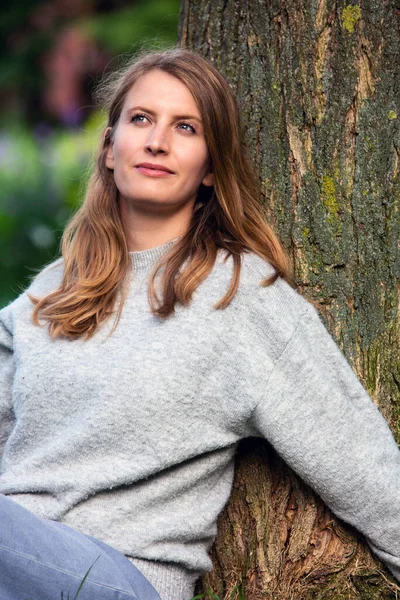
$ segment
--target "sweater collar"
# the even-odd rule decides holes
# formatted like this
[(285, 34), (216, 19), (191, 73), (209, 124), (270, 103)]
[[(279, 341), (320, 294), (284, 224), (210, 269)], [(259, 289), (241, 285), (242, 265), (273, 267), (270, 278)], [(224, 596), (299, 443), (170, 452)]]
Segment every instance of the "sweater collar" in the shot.
[(174, 244), (181, 236), (179, 236), (163, 244), (146, 250), (128, 252), (135, 272), (150, 272), (154, 266), (163, 255), (169, 251), (169, 250)]

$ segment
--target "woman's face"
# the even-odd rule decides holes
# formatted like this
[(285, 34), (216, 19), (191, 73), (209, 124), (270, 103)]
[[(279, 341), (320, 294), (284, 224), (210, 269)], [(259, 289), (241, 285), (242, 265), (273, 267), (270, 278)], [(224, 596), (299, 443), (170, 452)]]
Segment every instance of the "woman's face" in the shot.
[(188, 203), (194, 203), (200, 184), (213, 185), (213, 176), (209, 171), (209, 156), (199, 110), (193, 97), (186, 85), (172, 75), (159, 70), (152, 70), (139, 78), (127, 94), (111, 144), (108, 149), (106, 159), (106, 166), (114, 171), (114, 179), (120, 194), (120, 201), (138, 209), (162, 210), (162, 207), (173, 209), (187, 208)]

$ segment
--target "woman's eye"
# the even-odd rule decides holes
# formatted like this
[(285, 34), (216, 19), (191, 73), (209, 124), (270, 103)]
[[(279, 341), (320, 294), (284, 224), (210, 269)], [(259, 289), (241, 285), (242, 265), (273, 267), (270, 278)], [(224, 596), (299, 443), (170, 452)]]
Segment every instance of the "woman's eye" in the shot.
[(145, 118), (146, 120), (147, 118), (147, 116), (143, 114), (136, 114), (131, 117), (131, 122), (134, 122), (143, 123)]
[[(195, 130), (193, 126), (188, 123), (181, 123), (177, 126), (182, 127), (184, 127), (186, 131), (193, 131), (191, 132), (195, 133)], [(189, 129), (186, 129), (187, 128)]]

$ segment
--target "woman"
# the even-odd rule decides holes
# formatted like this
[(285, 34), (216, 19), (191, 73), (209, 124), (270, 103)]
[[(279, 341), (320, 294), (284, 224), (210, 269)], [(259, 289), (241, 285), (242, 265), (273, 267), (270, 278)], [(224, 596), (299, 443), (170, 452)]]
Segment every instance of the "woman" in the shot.
[(63, 571), (62, 585), (77, 582), (98, 557), (81, 590), (81, 598), (147, 598), (157, 597), (147, 578), (163, 600), (186, 600), (192, 596), (196, 577), (212, 568), (208, 553), (216, 533), (216, 519), (228, 499), (232, 483), (234, 452), (241, 437), (265, 436), (289, 465), (313, 487), (338, 516), (364, 532), (373, 550), (400, 580), (400, 453), (385, 422), (321, 322), (315, 309), (290, 286), (286, 255), (259, 209), (257, 185), (240, 138), (238, 109), (228, 83), (207, 61), (191, 51), (177, 49), (143, 56), (108, 86), (108, 120), (96, 167), (83, 206), (67, 228), (63, 243), (63, 258), (41, 272), (28, 290), (1, 312), (2, 373), (0, 402), (2, 463), (0, 480), (1, 508), (12, 532), (1, 533), (2, 595), (8, 599), (27, 595), (45, 600), (56, 597), (59, 573)]

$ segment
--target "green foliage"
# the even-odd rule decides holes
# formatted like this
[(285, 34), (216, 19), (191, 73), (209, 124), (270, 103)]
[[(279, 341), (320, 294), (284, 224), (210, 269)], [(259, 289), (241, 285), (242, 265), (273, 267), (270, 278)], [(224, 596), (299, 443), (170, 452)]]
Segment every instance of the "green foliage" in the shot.
[[(29, 41), (20, 35), (27, 21), (34, 10), (40, 4), (40, 0), (19, 0), (18, 2), (8, 3), (1, 9), (0, 28), (0, 81), (2, 92), (9, 86), (18, 85), (24, 83), (26, 85), (27, 78), (31, 84), (30, 78), (32, 71), (32, 66), (35, 62), (39, 52), (42, 51), (48, 39), (48, 35), (39, 34), (31, 37)], [(17, 37), (19, 43), (14, 45), (12, 53), (10, 50), (10, 45)]]
[[(177, 40), (177, 27), (181, 0), (117, 0), (113, 9), (65, 19), (60, 12), (51, 17), (48, 26), (37, 25), (37, 16), (43, 17), (42, 0), (21, 0), (2, 9), (0, 23), (0, 83), (6, 106), (0, 116), (0, 281), (0, 307), (16, 297), (39, 268), (54, 259), (58, 254), (59, 241), (65, 224), (82, 197), (89, 165), (97, 148), (98, 129), (102, 118), (98, 113), (92, 115), (82, 131), (53, 129), (45, 123), (40, 100), (45, 81), (42, 65), (44, 54), (53, 47), (60, 32), (67, 27), (80, 27), (110, 59), (111, 67), (115, 66), (113, 57), (131, 55), (140, 49), (173, 46)], [(29, 130), (27, 123), (41, 122), (34, 132)]]
[[(180, 0), (139, 0), (132, 2), (125, 0), (116, 3), (116, 7), (112, 10), (88, 14), (84, 17), (72, 17), (68, 19), (55, 8), (55, 14), (46, 27), (36, 24), (37, 14), (41, 12), (41, 0), (22, 0), (11, 4), (0, 10), (0, 83), (3, 97), (2, 102), (9, 97), (7, 113), (11, 110), (16, 118), (27, 118), (32, 121), (40, 117), (41, 105), (39, 100), (46, 82), (42, 67), (43, 55), (51, 50), (60, 33), (68, 26), (81, 27), (88, 37), (98, 43), (98, 47), (107, 53), (111, 58), (117, 55), (129, 54), (138, 49), (171, 46), (177, 42), (177, 29), (180, 6)], [(0, 123), (4, 126), (4, 106)]]
[(82, 130), (49, 132), (45, 137), (39, 138), (29, 129), (21, 126), (0, 132), (0, 187), (2, 194), (0, 209), (0, 279), (2, 283), (0, 291), (0, 307), (13, 299), (27, 284), (38, 268), (54, 259), (58, 254), (58, 245), (65, 223), (79, 203), (84, 191), (84, 185), (97, 148), (99, 129), (103, 117), (96, 112)]
[(89, 37), (95, 40), (103, 47), (107, 49), (113, 54), (128, 53), (133, 50), (158, 47), (157, 49), (175, 44), (177, 39), (177, 26), (180, 4), (179, 0), (143, 0), (135, 4), (109, 14), (101, 14), (82, 20), (79, 24)]

